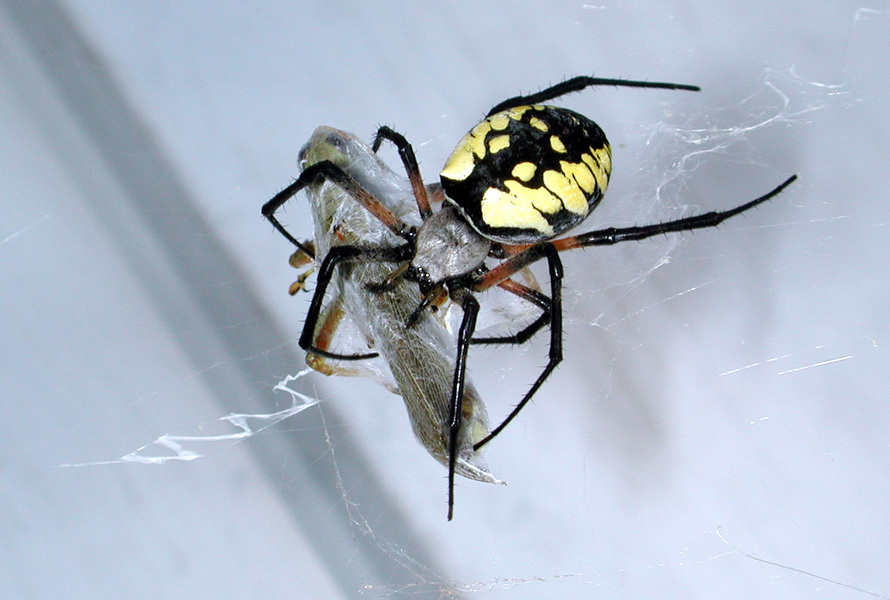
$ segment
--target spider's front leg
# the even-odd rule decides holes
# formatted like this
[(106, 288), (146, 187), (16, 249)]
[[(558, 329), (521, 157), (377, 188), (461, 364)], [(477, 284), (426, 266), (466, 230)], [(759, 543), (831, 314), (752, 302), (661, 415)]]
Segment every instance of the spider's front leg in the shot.
[[(276, 217), (277, 210), (286, 202), (305, 188), (322, 179), (337, 184), (352, 198), (395, 234), (409, 241), (414, 235), (413, 229), (402, 221), (342, 168), (330, 161), (324, 160), (306, 167), (297, 180), (288, 186), (263, 205), (262, 213), (282, 235), (299, 249), (291, 256), (291, 263), (297, 262), (302, 263), (308, 258), (315, 258), (315, 244), (300, 242), (289, 233)], [(325, 294), (338, 263), (345, 261), (401, 262), (411, 257), (411, 243), (402, 247), (365, 249), (348, 245), (332, 247), (319, 269), (318, 282), (299, 342), (300, 347), (321, 357), (343, 360), (358, 360), (376, 357), (376, 353), (345, 355), (333, 353), (327, 350), (329, 338), (339, 321), (335, 311), (324, 319), (321, 331), (322, 344), (315, 344), (316, 329), (322, 310)], [(291, 288), (292, 293), (297, 291), (302, 283), (299, 279), (297, 284)]]
[(394, 214), (350, 175), (331, 161), (326, 160), (308, 166), (300, 175), (296, 181), (288, 186), (263, 205), (262, 213), (284, 237), (305, 253), (314, 257), (314, 252), (304, 244), (292, 236), (278, 220), (275, 214), (282, 205), (302, 190), (320, 178), (334, 182), (338, 185), (396, 235), (406, 239), (411, 236), (411, 228)]

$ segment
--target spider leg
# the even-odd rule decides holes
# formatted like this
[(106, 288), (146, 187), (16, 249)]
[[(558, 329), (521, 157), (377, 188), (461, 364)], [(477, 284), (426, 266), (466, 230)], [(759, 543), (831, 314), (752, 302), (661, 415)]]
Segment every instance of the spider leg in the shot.
[(263, 205), (262, 213), (283, 236), (308, 255), (314, 257), (314, 252), (291, 235), (281, 224), (275, 216), (275, 212), (288, 200), (313, 182), (319, 177), (323, 177), (336, 183), (394, 233), (401, 237), (406, 238), (411, 235), (411, 228), (396, 216), (351, 176), (338, 166), (329, 161), (321, 161), (306, 168), (301, 174), (297, 180), (288, 186)]
[(445, 196), (440, 182), (434, 182), (426, 184), (426, 189), (428, 197), (432, 203), (440, 204), (445, 201)]
[(424, 221), (433, 215), (427, 194), (427, 190), (422, 180), (417, 160), (412, 146), (403, 135), (386, 126), (381, 126), (377, 132), (371, 149), (376, 153), (384, 139), (388, 140), (396, 145), (404, 167), (408, 175), (421, 216)]
[(604, 245), (610, 245), (629, 240), (638, 240), (665, 233), (686, 231), (717, 226), (725, 220), (748, 210), (776, 196), (797, 179), (797, 174), (792, 176), (768, 193), (742, 205), (725, 211), (715, 211), (676, 220), (645, 226), (639, 226), (624, 228), (608, 228), (557, 240), (551, 243), (560, 251), (582, 247)]
[[(316, 329), (321, 313), (326, 291), (331, 281), (336, 266), (341, 262), (349, 261), (370, 262), (401, 262), (410, 257), (411, 245), (390, 248), (368, 249), (354, 246), (345, 245), (332, 247), (323, 261), (318, 273), (317, 284), (306, 318), (305, 324), (299, 340), (300, 348), (327, 358), (342, 360), (361, 360), (376, 357), (377, 353), (346, 355), (332, 353), (314, 343), (316, 335)], [(325, 322), (320, 333), (325, 334), (324, 330)], [(322, 345), (327, 345), (323, 338)]]
[[(494, 429), (484, 438), (473, 446), (476, 451), (499, 434), (515, 417), (532, 398), (544, 382), (563, 359), (562, 337), (563, 333), (562, 308), (562, 290), (563, 268), (557, 250), (551, 242), (544, 242), (531, 247), (483, 275), (473, 289), (480, 291), (500, 283), (511, 274), (543, 258), (547, 258), (551, 291), (549, 316), (550, 330), (550, 345), (548, 362), (528, 391), (501, 424)], [(498, 270), (506, 265), (507, 269), (502, 272)]]
[(462, 294), (460, 299), (463, 312), (463, 316), (458, 335), (457, 344), (457, 351), (452, 386), (449, 422), (448, 453), (448, 511), (447, 520), (451, 520), (453, 516), (455, 472), (458, 452), (458, 438), (461, 428), (467, 356), (479, 309), (479, 303), (468, 290), (461, 290)]
[(542, 328), (549, 323), (552, 307), (551, 299), (539, 291), (517, 282), (512, 279), (507, 279), (496, 285), (535, 305), (542, 310), (541, 315), (531, 323), (515, 334), (493, 337), (475, 338), (471, 339), (470, 344), (523, 344)]
[(716, 226), (731, 217), (744, 212), (778, 195), (798, 177), (793, 175), (770, 192), (751, 201), (725, 211), (714, 211), (690, 217), (647, 226), (624, 228), (609, 228), (558, 240), (540, 243), (529, 247), (484, 274), (473, 287), (474, 291), (482, 291), (503, 282), (514, 273), (543, 258), (547, 258), (550, 269), (552, 307), (550, 361), (529, 391), (503, 422), (486, 437), (475, 445), (473, 449), (479, 449), (500, 433), (528, 402), (543, 382), (562, 359), (562, 331), (561, 290), (562, 268), (556, 252), (594, 245), (609, 245), (631, 240), (638, 240), (664, 233), (685, 231)]
[(511, 108), (542, 103), (570, 93), (578, 92), (589, 86), (601, 85), (646, 88), (652, 88), (693, 91), (700, 91), (700, 87), (691, 85), (657, 82), (651, 82), (617, 79), (599, 78), (584, 76), (578, 76), (547, 88), (534, 94), (516, 96), (499, 103), (489, 111), (486, 117), (490, 117), (494, 114)]

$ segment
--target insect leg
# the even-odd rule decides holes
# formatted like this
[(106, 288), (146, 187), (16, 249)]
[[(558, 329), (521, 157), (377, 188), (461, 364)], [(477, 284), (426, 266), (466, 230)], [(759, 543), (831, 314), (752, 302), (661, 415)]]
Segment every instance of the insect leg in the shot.
[[(294, 268), (303, 271), (291, 285), (288, 291), (291, 296), (295, 295), (301, 291), (306, 291), (305, 282), (315, 270), (314, 266), (310, 266), (314, 261), (314, 255), (309, 255), (303, 249), (299, 248), (290, 255), (288, 263)], [(303, 241), (301, 245), (314, 253), (315, 248), (312, 240)]]
[[(355, 376), (365, 374), (361, 369), (351, 369), (330, 362), (329, 358), (334, 358), (328, 350), (334, 334), (345, 314), (343, 307), (342, 299), (339, 295), (324, 308), (322, 322), (315, 337), (314, 344), (307, 350), (306, 363), (314, 370), (325, 375)], [(376, 358), (377, 352), (361, 355), (346, 355), (348, 360), (358, 360), (362, 358)], [(338, 359), (342, 360), (343, 355), (335, 355)]]

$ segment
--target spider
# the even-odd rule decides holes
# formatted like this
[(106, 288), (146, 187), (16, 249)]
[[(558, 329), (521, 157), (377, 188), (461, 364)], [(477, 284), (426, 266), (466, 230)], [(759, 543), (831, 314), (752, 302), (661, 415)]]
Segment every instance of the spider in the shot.
[[(324, 300), (324, 306), (312, 335), (313, 351), (306, 353), (306, 362), (313, 369), (326, 375), (370, 376), (403, 399), (410, 425), (419, 443), (439, 462), (448, 465), (451, 382), (453, 373), (455, 340), (439, 317), (430, 311), (421, 312), (411, 328), (404, 325), (422, 298), (419, 286), (402, 277), (385, 289), (368, 290), (389, 276), (393, 267), (385, 262), (366, 262), (343, 263), (332, 274)], [(390, 211), (419, 225), (420, 221), (410, 184), (405, 176), (390, 169), (370, 147), (354, 135), (328, 127), (318, 127), (300, 151), (298, 160), (302, 170), (322, 161), (329, 161), (354, 178)], [(332, 247), (345, 245), (371, 247), (399, 244), (400, 240), (338, 185), (319, 178), (305, 190), (314, 225), (314, 240), (303, 243), (318, 256), (326, 256)], [(487, 411), (481, 397), (467, 377), (464, 384), (462, 419), (456, 454), (456, 474), (478, 481), (500, 483), (487, 469), (484, 458), (472, 447), (490, 433)], [(364, 341), (373, 352), (367, 358), (379, 355), (379, 360), (339, 362), (328, 357), (340, 355), (330, 351), (338, 345), (334, 337), (345, 339), (347, 344)], [(305, 270), (289, 290), (292, 295), (303, 289), (308, 274), (312, 272), (313, 258), (297, 248), (289, 262), (296, 268)]]
[[(399, 245), (370, 247), (347, 245), (332, 246), (324, 257), (299, 343), (306, 352), (344, 361), (372, 358), (377, 354), (335, 354), (315, 344), (316, 326), (322, 313), (326, 290), (337, 267), (345, 263), (364, 262), (397, 264), (380, 282), (367, 285), (369, 293), (385, 291), (406, 280), (419, 286), (421, 300), (411, 312), (403, 326), (413, 328), (424, 311), (440, 306), (449, 300), (461, 307), (463, 314), (458, 333), (448, 421), (448, 520), (453, 517), (455, 473), (461, 429), (469, 347), (476, 344), (523, 344), (545, 327), (549, 327), (549, 360), (521, 400), (498, 426), (472, 446), (476, 451), (496, 437), (528, 403), (563, 359), (562, 281), (563, 269), (559, 252), (642, 239), (661, 234), (713, 227), (776, 196), (797, 178), (795, 174), (764, 195), (736, 207), (650, 225), (596, 230), (567, 237), (558, 237), (583, 221), (598, 204), (608, 185), (611, 169), (611, 149), (604, 133), (597, 124), (579, 113), (544, 103), (591, 86), (601, 85), (698, 91), (698, 86), (579, 76), (530, 95), (513, 97), (494, 106), (459, 142), (440, 173), (441, 191), (446, 199), (441, 209), (434, 213), (412, 146), (403, 135), (384, 125), (378, 129), (372, 148), (376, 153), (385, 140), (395, 145), (408, 176), (422, 221), (418, 228), (405, 223), (340, 166), (326, 160), (308, 166), (297, 179), (265, 204), (261, 212), (283, 236), (310, 258), (314, 250), (293, 237), (274, 216), (278, 209), (301, 190), (320, 179), (337, 184), (402, 241)], [(473, 337), (480, 305), (476, 295), (497, 285), (538, 307), (542, 314), (515, 334), (493, 337)], [(511, 279), (515, 274), (541, 259), (546, 261), (549, 274), (549, 296)], [(486, 259), (500, 261), (490, 268)]]

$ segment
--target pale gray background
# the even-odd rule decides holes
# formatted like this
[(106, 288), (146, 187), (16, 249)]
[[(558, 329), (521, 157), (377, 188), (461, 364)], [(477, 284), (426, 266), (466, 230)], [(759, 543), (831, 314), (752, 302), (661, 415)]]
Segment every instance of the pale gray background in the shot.
[[(0, 598), (727, 598), (823, 599), (890, 597), (890, 454), (888, 426), (888, 144), (890, 8), (886, 2), (561, 2), (102, 2), (20, 3), (0, 2), (0, 399)], [(739, 203), (766, 191), (796, 171), (802, 180), (772, 203), (719, 229), (567, 255), (566, 361), (533, 404), (488, 450), (489, 465), (508, 487), (459, 481), (455, 521), (445, 522), (445, 471), (413, 441), (400, 400), (368, 381), (336, 380), (313, 374), (293, 385), (322, 403), (239, 442), (180, 442), (203, 458), (159, 464), (60, 465), (114, 461), (164, 435), (209, 436), (239, 431), (219, 419), (230, 412), (269, 413), (290, 405), (274, 384), (304, 367), (295, 343), (308, 299), (287, 297), (289, 247), (258, 214), (261, 204), (296, 175), (296, 152), (318, 124), (335, 126), (368, 137), (380, 123), (394, 126), (414, 142), (427, 179), (433, 180), (456, 140), (494, 103), (579, 73), (699, 84), (703, 93), (600, 89), (572, 96), (563, 102), (600, 122), (615, 148), (613, 186), (588, 227), (641, 223)], [(494, 417), (505, 414), (544, 362), (544, 344), (524, 350), (474, 353), (471, 372)], [(309, 236), (308, 211), (297, 202), (285, 214), (291, 229)], [(170, 455), (155, 444), (140, 455)]]

